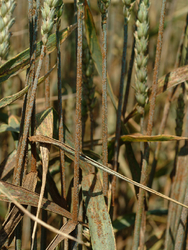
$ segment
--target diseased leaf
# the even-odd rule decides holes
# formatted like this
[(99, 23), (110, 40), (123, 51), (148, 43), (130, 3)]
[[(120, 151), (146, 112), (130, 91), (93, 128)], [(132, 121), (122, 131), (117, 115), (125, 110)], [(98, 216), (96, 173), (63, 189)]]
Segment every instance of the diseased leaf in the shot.
[[(29, 88), (30, 88), (30, 85), (27, 86), (20, 91), (15, 94), (14, 94), (10, 96), (5, 97), (0, 100), (0, 108), (3, 108), (12, 103), (23, 96), (23, 95), (27, 93)], [(39, 86), (50, 74), (52, 72), (56, 65), (54, 65), (49, 71), (48, 73), (43, 76), (44, 77), (39, 78), (38, 83)]]
[[(183, 82), (188, 80), (188, 65), (181, 67), (173, 70), (158, 80), (158, 86), (157, 95), (158, 95), (164, 92), (170, 88), (174, 87), (182, 83)], [(126, 124), (129, 120), (130, 119), (134, 117), (138, 114), (136, 107), (139, 104), (136, 104), (134, 108), (132, 110), (127, 116), (125, 120), (125, 122)], [(149, 88), (148, 93), (150, 99), (151, 92), (151, 88)]]
[[(0, 181), (8, 190), (13, 197), (20, 203), (24, 205), (30, 205), (36, 207), (38, 206), (39, 196), (39, 195), (34, 192), (28, 190), (22, 187), (17, 186), (0, 180)], [(44, 198), (42, 200), (42, 208), (49, 211), (59, 214), (66, 217), (67, 218), (71, 219), (72, 218), (71, 213), (59, 206), (53, 202)], [(11, 202), (4, 194), (0, 193), (0, 200), (2, 201)]]
[[(95, 26), (93, 18), (91, 12), (87, 3), (85, 3), (85, 18), (86, 36), (89, 47), (90, 52), (96, 68), (102, 80), (102, 57), (101, 48), (99, 43)], [(109, 96), (115, 109), (117, 109), (117, 103), (116, 98), (113, 92), (109, 77), (107, 74), (107, 88)]]
[(188, 80), (188, 65), (181, 67), (173, 70), (164, 76), (159, 79), (158, 82), (158, 89), (157, 94), (158, 94), (162, 93), (168, 89), (174, 87), (179, 84), (180, 84), (185, 81)]
[[(99, 162), (97, 162), (94, 160), (83, 154), (80, 154), (80, 161), (84, 163), (87, 163), (97, 168), (107, 172), (108, 173), (121, 179), (136, 186), (156, 195), (163, 198), (173, 202), (177, 204), (186, 208), (188, 208), (188, 206), (171, 198), (144, 185), (135, 181), (134, 181), (127, 177), (122, 175), (119, 173), (105, 166)], [(75, 155), (75, 151), (73, 148), (66, 144), (51, 138), (43, 136), (32, 136), (28, 139), (32, 142), (41, 142), (51, 144), (63, 150), (74, 157)], [(81, 164), (80, 165), (82, 168)]]
[(96, 250), (101, 249), (115, 250), (116, 248), (114, 234), (110, 218), (107, 207), (105, 203), (104, 197), (103, 195), (102, 186), (98, 175), (92, 174), (86, 175), (88, 176), (83, 177), (82, 184), (82, 190), (84, 198), (86, 209), (86, 214), (88, 218), (90, 232), (92, 245), (92, 249)]
[[(69, 220), (66, 224), (61, 227), (60, 231), (64, 232), (62, 233), (70, 234), (75, 228), (77, 224), (78, 223), (71, 221), (73, 220)], [(51, 242), (46, 249), (47, 250), (51, 250), (55, 249), (58, 244), (66, 238), (61, 235), (56, 235), (54, 239)]]
[[(18, 207), (14, 205), (10, 211), (9, 210), (8, 217), (7, 215), (0, 231), (0, 249), (2, 246), (14, 231), (16, 227), (23, 217), (24, 214), (20, 211)], [(23, 184), (23, 188), (32, 192), (35, 190), (37, 182), (37, 172), (30, 172), (30, 173), (26, 175), (22, 184)], [(6, 195), (8, 193), (10, 194), (7, 189), (5, 183), (0, 182), (1, 190), (2, 194), (4, 194), (4, 197), (11, 197)], [(3, 193), (3, 189), (5, 191), (6, 189), (6, 194), (4, 191)], [(11, 199), (10, 199), (11, 201), (13, 200)]]
[[(30, 51), (31, 50), (27, 49), (26, 50), (17, 55), (13, 58), (8, 61), (0, 67), (0, 83), (1, 83), (6, 80), (10, 77), (16, 74), (20, 71), (28, 67), (29, 67), (30, 57)], [(64, 42), (65, 40), (72, 32), (77, 27), (77, 23), (66, 28), (59, 32), (59, 35), (60, 43)], [(52, 34), (49, 38), (47, 44), (47, 53), (49, 53), (53, 52), (54, 49), (56, 49), (56, 34)], [(42, 46), (42, 41), (41, 41), (37, 43), (36, 57), (39, 57)]]
[[(15, 204), (15, 206), (22, 214), (23, 215), (25, 214), (34, 221), (36, 221), (41, 225), (51, 231), (57, 234), (59, 234), (79, 243), (80, 244), (84, 244), (84, 242), (73, 237), (69, 235), (65, 234), (46, 223), (40, 219), (38, 219), (23, 206), (14, 198), (3, 184), (4, 183), (0, 182), (0, 192), (4, 194), (11, 202)], [(7, 237), (7, 234), (5, 230), (3, 233), (3, 236), (0, 232), (0, 248), (2, 247), (1, 240), (2, 236)], [(1, 229), (0, 231), (2, 231), (2, 227)]]

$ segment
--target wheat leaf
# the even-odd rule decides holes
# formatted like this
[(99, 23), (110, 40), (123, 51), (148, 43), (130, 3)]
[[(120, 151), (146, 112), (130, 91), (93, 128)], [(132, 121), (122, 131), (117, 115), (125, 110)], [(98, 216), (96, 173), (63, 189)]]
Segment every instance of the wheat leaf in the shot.
[[(91, 165), (119, 178), (134, 185), (147, 191), (165, 199), (175, 203), (188, 209), (188, 206), (169, 197), (146, 186), (142, 184), (132, 180), (129, 178), (124, 176), (117, 172), (116, 172), (109, 168), (83, 154), (80, 154), (80, 159), (83, 163), (84, 162), (91, 164)], [(44, 136), (32, 136), (28, 139), (32, 142), (37, 142), (48, 143), (60, 148), (70, 154), (74, 156), (75, 154), (75, 153), (74, 149), (64, 143), (61, 142), (51, 138)]]
[[(6, 80), (10, 77), (29, 67), (30, 63), (30, 50), (29, 48), (17, 55), (13, 58), (8, 61), (0, 67), (0, 83), (4, 82)], [(60, 42), (61, 43), (63, 43), (68, 36), (74, 31), (77, 26), (77, 23), (66, 28), (59, 32)], [(56, 34), (52, 34), (49, 38), (47, 44), (47, 53), (52, 53), (56, 48)], [(41, 53), (42, 43), (42, 41), (41, 41), (37, 43), (36, 56), (37, 57), (39, 57)]]

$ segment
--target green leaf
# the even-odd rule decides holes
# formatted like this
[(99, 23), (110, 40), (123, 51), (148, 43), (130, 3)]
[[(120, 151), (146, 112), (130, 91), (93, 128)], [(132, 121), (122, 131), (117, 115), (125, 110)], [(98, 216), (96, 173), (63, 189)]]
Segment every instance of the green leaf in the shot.
[(116, 248), (114, 234), (110, 218), (104, 198), (102, 188), (102, 186), (98, 175), (90, 174), (84, 177), (83, 176), (82, 185), (82, 190), (85, 202), (86, 209), (86, 213), (88, 218), (90, 232), (92, 245), (92, 249), (96, 250), (101, 249), (115, 250)]
[(115, 232), (116, 232), (129, 227), (134, 224), (135, 220), (135, 213), (131, 213), (133, 214), (127, 214), (123, 216), (119, 217), (115, 220), (114, 220), (112, 224)]
[[(91, 12), (87, 3), (85, 3), (85, 22), (86, 32), (86, 36), (90, 51), (92, 57), (95, 64), (95, 66), (101, 78), (102, 78), (102, 57), (101, 48), (99, 43), (95, 26), (93, 18)], [(109, 77), (107, 74), (107, 87), (110, 98), (115, 109), (117, 110), (117, 102), (114, 94), (112, 88)]]
[(0, 133), (2, 133), (8, 131), (12, 132), (19, 133), (20, 129), (20, 124), (18, 120), (15, 116), (11, 115), (8, 119), (8, 124), (1, 124), (0, 127)]
[(6, 107), (8, 105), (12, 103), (21, 97), (26, 93), (27, 93), (28, 90), (30, 86), (26, 86), (25, 88), (13, 95), (5, 97), (0, 100), (0, 108)]
[[(20, 128), (20, 123), (17, 118), (16, 116), (12, 115), (11, 115), (8, 120), (8, 123), (11, 127), (16, 128)], [(18, 145), (18, 140), (19, 138), (18, 133), (12, 132), (12, 134), (15, 144), (16, 149)]]
[[(29, 67), (30, 57), (30, 49), (26, 49), (26, 50), (17, 55), (13, 58), (8, 61), (0, 67), (0, 83), (4, 82), (6, 80), (10, 77), (16, 74), (20, 71), (24, 70), (25, 68)], [(61, 43), (63, 43), (65, 40), (72, 32), (77, 27), (77, 23), (66, 28), (59, 32), (60, 42)], [(56, 34), (54, 33), (49, 37), (47, 45), (47, 53), (49, 54), (53, 52), (56, 48)], [(37, 43), (37, 48), (36, 57), (39, 57), (40, 55), (41, 50), (42, 46), (42, 41), (41, 41)]]
[(7, 131), (19, 133), (20, 127), (19, 126), (17, 127), (13, 127), (7, 124), (1, 124), (0, 127), (0, 133), (6, 132)]
[(20, 123), (16, 116), (12, 115), (10, 116), (9, 116), (8, 120), (8, 124), (13, 127), (16, 128), (20, 126)]
[[(132, 214), (126, 214), (117, 218), (118, 219), (114, 220), (112, 224), (115, 232), (117, 232), (121, 230), (129, 227), (133, 225), (135, 221), (135, 218), (136, 214), (134, 213), (130, 213)], [(147, 211), (147, 215), (152, 215), (161, 216), (166, 215), (168, 214), (168, 210), (166, 209), (160, 209), (156, 210), (151, 210)]]
[[(30, 85), (27, 86), (23, 89), (15, 94), (14, 94), (10, 96), (5, 97), (0, 100), (0, 108), (6, 107), (8, 105), (12, 103), (23, 96), (23, 95), (27, 93), (29, 88), (30, 88)], [(55, 65), (51, 68), (53, 69), (48, 70), (50, 71), (38, 80), (38, 85), (40, 85), (49, 75), (55, 68), (56, 65)]]

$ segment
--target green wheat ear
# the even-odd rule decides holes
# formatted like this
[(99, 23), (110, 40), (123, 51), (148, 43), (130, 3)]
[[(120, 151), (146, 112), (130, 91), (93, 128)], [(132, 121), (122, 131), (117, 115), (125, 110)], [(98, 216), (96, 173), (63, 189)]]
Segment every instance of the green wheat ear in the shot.
[(1, 0), (0, 7), (0, 57), (1, 59), (5, 59), (8, 53), (9, 49), (10, 32), (9, 31), (13, 24), (14, 24), (15, 20), (12, 16), (14, 10), (16, 6), (16, 4), (14, 0)]
[(41, 29), (42, 41), (44, 45), (46, 45), (48, 40), (49, 35), (52, 30), (55, 21), (55, 17), (58, 18), (61, 16), (62, 12), (63, 5), (63, 1), (61, 0), (45, 0), (44, 3), (42, 10), (41, 8), (42, 18), (42, 24)]
[(110, 4), (111, 0), (98, 0), (98, 6), (101, 13), (102, 14), (106, 14), (107, 12), (107, 10)]
[(135, 1), (136, 0), (122, 0), (123, 6), (123, 12), (125, 19), (126, 17), (127, 23), (129, 21), (131, 13), (131, 11), (134, 5)]
[(135, 71), (136, 69), (135, 83), (136, 99), (139, 105), (138, 107), (138, 111), (142, 113), (143, 113), (143, 109), (147, 101), (147, 89), (148, 89), (146, 84), (147, 82), (147, 65), (148, 57), (147, 53), (148, 39), (148, 35), (149, 23), (148, 18), (149, 0), (143, 0), (139, 7), (138, 14), (138, 18), (136, 22), (136, 25), (137, 29), (135, 32), (135, 41), (136, 39), (135, 48), (135, 56), (136, 54), (135, 61)]

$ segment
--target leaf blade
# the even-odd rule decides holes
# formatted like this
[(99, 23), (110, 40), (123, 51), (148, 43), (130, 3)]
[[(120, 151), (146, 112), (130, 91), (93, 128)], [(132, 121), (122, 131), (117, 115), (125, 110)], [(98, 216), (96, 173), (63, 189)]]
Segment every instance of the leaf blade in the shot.
[[(0, 100), (0, 108), (3, 108), (12, 103), (23, 96), (23, 95), (27, 93), (29, 88), (30, 88), (30, 85), (29, 85), (25, 87), (20, 91), (10, 96), (5, 97)], [(50, 74), (55, 68), (56, 65), (54, 65), (49, 71), (48, 73), (43, 76), (39, 78), (38, 83), (39, 86)]]
[[(6, 80), (10, 77), (16, 74), (17, 74), (17, 72), (21, 71), (26, 68), (29, 67), (30, 59), (30, 52), (29, 48), (24, 51), (20, 53), (13, 58), (8, 61), (0, 67), (0, 83), (4, 82)], [(60, 41), (61, 43), (65, 41), (65, 40), (72, 32), (77, 26), (77, 24), (74, 24), (70, 26), (59, 32), (60, 34)], [(47, 45), (47, 50), (48, 50), (47, 54), (48, 53), (54, 52), (52, 51), (56, 49), (56, 34), (52, 34), (49, 38)], [(42, 45), (42, 41), (41, 41), (37, 43), (36, 56), (37, 58), (38, 56), (39, 58)]]
[(90, 233), (91, 237), (92, 247), (95, 250), (102, 249), (106, 249), (107, 245), (109, 250), (113, 250), (116, 249), (115, 240), (112, 226), (110, 218), (104, 198), (102, 188), (102, 186), (98, 175), (90, 174), (88, 175), (83, 177), (82, 184), (82, 194), (83, 192), (86, 208), (86, 213), (88, 218), (89, 224)]
[[(8, 189), (8, 190), (12, 196), (13, 197), (21, 204), (26, 205), (30, 205), (35, 207), (39, 207), (38, 206), (39, 195), (36, 193), (19, 186), (14, 185), (0, 180), (0, 183)], [(70, 213), (66, 210), (55, 203), (47, 199), (43, 198), (42, 201), (42, 208), (49, 211), (59, 214), (66, 217), (67, 218), (71, 219), (72, 218), (71, 213)], [(7, 197), (0, 192), (0, 199), (1, 201), (12, 202)]]
[[(86, 162), (97, 168), (107, 172), (110, 174), (115, 176), (125, 181), (134, 185), (147, 191), (165, 199), (175, 203), (188, 209), (188, 206), (163, 194), (154, 190), (154, 189), (148, 187), (142, 184), (132, 180), (129, 178), (120, 174), (121, 173), (115, 172), (115, 171), (92, 159), (83, 154), (80, 154), (80, 159), (82, 162)], [(74, 157), (75, 153), (74, 149), (64, 143), (61, 142), (51, 138), (43, 136), (32, 136), (28, 139), (32, 142), (42, 142), (52, 144), (55, 146), (64, 150), (70, 154)]]

